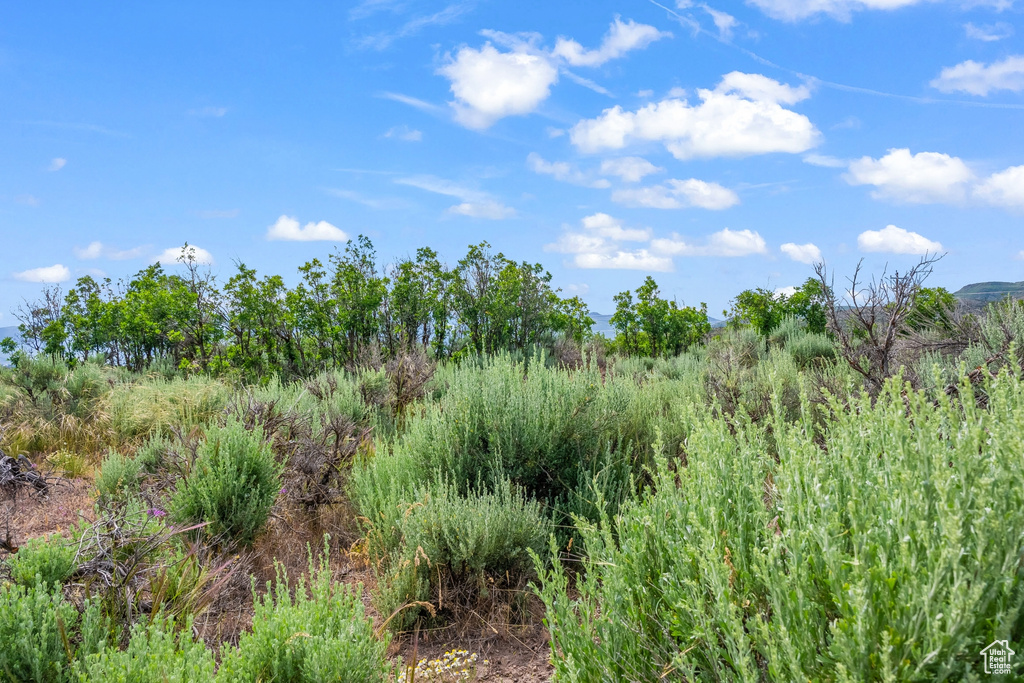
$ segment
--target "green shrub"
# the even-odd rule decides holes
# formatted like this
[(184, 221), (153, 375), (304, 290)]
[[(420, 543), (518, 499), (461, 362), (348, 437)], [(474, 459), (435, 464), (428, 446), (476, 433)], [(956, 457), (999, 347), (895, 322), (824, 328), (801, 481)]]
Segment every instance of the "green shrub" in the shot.
[(139, 623), (133, 627), (127, 649), (108, 648), (84, 658), (78, 668), (78, 682), (83, 683), (211, 683), (215, 677), (216, 667), (213, 655), (201, 640), (193, 640), (191, 621), (184, 622), (179, 629), (175, 628), (174, 620), (168, 617), (157, 616), (150, 624)]
[(187, 432), (190, 428), (208, 424), (221, 414), (231, 395), (231, 389), (222, 382), (202, 376), (195, 376), (187, 379), (153, 380), (119, 383), (112, 390), (109, 399), (110, 424), (118, 443), (135, 443), (153, 434), (170, 435), (172, 427), (177, 427)]
[[(383, 500), (364, 501), (373, 521), (367, 532), (368, 549), (375, 565), (383, 568), (377, 598), (381, 614), (389, 615), (409, 604), (422, 601), (437, 602), (441, 583), (457, 587), (454, 592), (462, 594), (468, 604), (488, 595), (489, 580), (516, 589), (532, 571), (529, 552), (541, 550), (551, 528), (538, 503), (528, 500), (504, 479), (490, 492), (472, 492), (464, 496), (443, 480), (428, 488), (420, 488), (415, 496), (394, 495)], [(423, 610), (412, 607), (391, 622), (392, 627), (401, 628), (412, 623)], [(449, 596), (449, 605), (456, 614), (461, 606)]]
[(266, 522), (279, 490), (282, 467), (276, 462), (270, 445), (264, 441), (262, 429), (258, 426), (249, 432), (241, 422), (231, 420), (226, 426), (209, 429), (192, 470), (176, 491), (172, 500), (173, 515), (178, 521), (195, 523), (208, 521), (207, 531), (222, 542), (243, 546), (251, 544)]
[(121, 454), (116, 451), (110, 451), (103, 461), (95, 479), (95, 485), (99, 494), (100, 503), (107, 504), (124, 499), (139, 492), (139, 478), (143, 463), (139, 460)]
[(688, 438), (688, 465), (683, 469), (660, 465), (653, 492), (597, 526), (581, 525), (586, 557), (581, 577), (570, 594), (568, 574), (556, 559), (540, 591), (546, 605), (558, 681), (634, 680), (657, 681), (669, 676), (694, 681), (743, 680), (965, 680), (980, 672), (980, 652), (991, 640), (1024, 638), (1024, 578), (1020, 562), (1024, 546), (1024, 458), (1024, 386), (1016, 376), (1004, 375), (987, 387), (989, 410), (911, 392), (892, 381), (876, 402), (864, 395), (847, 408), (835, 400), (831, 424), (822, 444), (810, 428), (806, 402), (796, 423), (787, 423), (777, 397), (770, 426), (708, 419)]
[(19, 548), (18, 552), (8, 557), (7, 562), (14, 582), (24, 585), (45, 584), (51, 586), (58, 586), (64, 583), (76, 569), (75, 560), (75, 548), (60, 536), (52, 536), (48, 538), (34, 538)]
[(325, 551), (325, 558), (318, 567), (311, 558), (308, 585), (304, 577), (300, 579), (294, 593), (290, 590), (284, 569), (279, 566), (277, 582), (267, 584), (267, 592), (255, 599), (252, 631), (242, 634), (238, 647), (223, 654), (217, 683), (272, 681), (283, 683), (318, 683), (322, 681), (361, 683), (391, 681), (392, 667), (386, 660), (388, 637), (379, 639), (375, 636), (371, 622), (365, 615), (359, 586), (355, 588), (332, 582)]
[(0, 585), (0, 670), (8, 680), (24, 683), (61, 683), (71, 680), (72, 666), (77, 659), (102, 649), (104, 629), (97, 604), (87, 602), (83, 614), (62, 598), (59, 592), (44, 584), (36, 584), (31, 586)]

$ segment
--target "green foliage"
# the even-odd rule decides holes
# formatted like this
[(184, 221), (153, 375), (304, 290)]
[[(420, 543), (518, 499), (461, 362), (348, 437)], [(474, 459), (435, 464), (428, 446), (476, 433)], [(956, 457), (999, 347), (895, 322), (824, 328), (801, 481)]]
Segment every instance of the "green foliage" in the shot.
[(551, 526), (538, 504), (530, 501), (506, 480), (496, 484), (493, 492), (473, 491), (464, 496), (444, 481), (411, 492), (391, 490), (364, 491), (361, 507), (370, 515), (367, 530), (368, 551), (377, 565), (384, 568), (377, 596), (377, 604), (382, 614), (402, 613), (392, 619), (391, 627), (402, 628), (411, 624), (422, 611), (415, 603), (422, 601), (443, 601), (439, 594), (442, 585), (468, 587), (471, 593), (470, 601), (489, 596), (488, 580), (499, 580), (499, 585), (516, 587), (532, 568), (528, 552), (542, 549)]
[(108, 648), (85, 657), (79, 665), (77, 679), (81, 683), (211, 683), (215, 678), (216, 666), (213, 655), (201, 640), (197, 641), (192, 637), (192, 622), (186, 621), (177, 628), (172, 618), (158, 614), (150, 623), (138, 623), (132, 627), (130, 640), (126, 649)]
[(664, 459), (658, 468), (653, 492), (597, 525), (580, 524), (586, 552), (577, 598), (570, 596), (565, 568), (557, 561), (539, 591), (546, 604), (557, 678), (564, 681), (624, 680), (657, 681), (669, 676), (697, 680), (963, 680), (979, 670), (980, 650), (996, 638), (1020, 643), (1024, 585), (1019, 563), (1024, 535), (1024, 463), (1019, 442), (1024, 425), (1024, 389), (1018, 376), (1005, 374), (986, 387), (989, 409), (914, 392), (904, 395), (895, 381), (876, 400), (863, 395), (847, 410), (836, 400), (824, 444), (816, 440), (806, 400), (795, 424), (784, 420), (777, 395), (770, 428), (706, 417), (688, 439), (685, 468)]
[(197, 376), (186, 379), (178, 378), (169, 381), (160, 379), (141, 382), (118, 383), (111, 392), (109, 410), (111, 428), (120, 443), (136, 442), (152, 435), (170, 436), (172, 427), (177, 427), (186, 430), (207, 424), (220, 415), (230, 398), (230, 388), (223, 383), (207, 377)]
[(616, 310), (610, 321), (617, 331), (616, 345), (628, 355), (676, 355), (701, 342), (711, 329), (707, 315), (706, 304), (701, 303), (701, 308), (681, 307), (675, 302), (662, 299), (656, 282), (649, 275), (636, 291), (637, 299), (635, 303), (629, 290), (615, 296)]
[(75, 557), (75, 547), (59, 536), (52, 536), (48, 538), (33, 538), (19, 548), (18, 552), (8, 557), (6, 561), (12, 577), (16, 583), (24, 585), (38, 585), (59, 586), (69, 579), (76, 568)]
[(385, 658), (389, 638), (379, 639), (375, 636), (371, 622), (365, 615), (359, 586), (354, 588), (333, 582), (326, 558), (317, 566), (311, 558), (308, 584), (303, 576), (292, 592), (283, 569), (279, 567), (277, 582), (267, 584), (267, 591), (261, 596), (255, 596), (252, 630), (243, 634), (237, 647), (222, 655), (222, 663), (217, 677), (218, 683), (273, 681), (281, 683), (318, 683), (323, 680), (344, 683), (384, 682), (390, 680), (392, 668)]
[(826, 328), (826, 318), (824, 308), (824, 293), (820, 282), (814, 278), (809, 278), (802, 286), (790, 294), (759, 288), (743, 291), (735, 297), (730, 311), (725, 312), (734, 324), (749, 324), (763, 336), (769, 336), (788, 317), (800, 318), (810, 332), (822, 334)]
[(0, 670), (8, 680), (24, 683), (64, 683), (72, 680), (72, 668), (77, 660), (101, 649), (105, 630), (96, 604), (87, 602), (83, 614), (61, 597), (60, 592), (45, 584), (37, 583), (29, 586), (0, 584)]
[(140, 483), (140, 476), (143, 466), (146, 461), (140, 458), (132, 458), (111, 450), (102, 462), (94, 482), (98, 492), (101, 504), (108, 505), (117, 501), (121, 501), (138, 492)]
[(206, 440), (200, 448), (192, 470), (174, 494), (171, 505), (174, 517), (183, 522), (208, 522), (207, 532), (223, 543), (242, 546), (251, 544), (265, 524), (280, 487), (281, 466), (276, 462), (270, 446), (264, 441), (262, 429), (258, 427), (249, 432), (239, 421), (231, 420), (223, 427), (213, 427), (207, 431)]

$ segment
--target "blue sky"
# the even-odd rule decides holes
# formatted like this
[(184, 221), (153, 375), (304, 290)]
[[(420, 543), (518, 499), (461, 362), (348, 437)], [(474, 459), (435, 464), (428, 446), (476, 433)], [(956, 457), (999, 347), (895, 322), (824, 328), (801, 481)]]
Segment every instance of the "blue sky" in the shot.
[(674, 0), (607, 3), (367, 0), (354, 3), (0, 3), (0, 326), (16, 324), (9, 310), (53, 281), (67, 287), (84, 274), (124, 278), (189, 241), (225, 280), (237, 261), (295, 282), (297, 265), (332, 252), (347, 237), (368, 234), (385, 263), (429, 244), (454, 263), (468, 244), (486, 240), (509, 257), (543, 263), (566, 293), (580, 294), (597, 312), (611, 312), (611, 296), (654, 274), (664, 294), (691, 305), (706, 300), (714, 316), (745, 287), (781, 288), (801, 283), (819, 258), (843, 275), (863, 257), (867, 268), (906, 267), (925, 251), (947, 252), (931, 283), (954, 288), (975, 280), (1024, 280), (1024, 20), (1014, 1), (760, 0), (708, 4)]

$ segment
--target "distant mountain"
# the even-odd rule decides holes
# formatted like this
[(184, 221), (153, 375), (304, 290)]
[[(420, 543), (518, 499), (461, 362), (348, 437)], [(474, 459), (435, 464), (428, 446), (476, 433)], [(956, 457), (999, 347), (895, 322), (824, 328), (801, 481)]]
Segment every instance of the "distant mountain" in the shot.
[[(594, 321), (594, 325), (591, 332), (603, 334), (609, 337), (615, 337), (615, 331), (610, 322), (611, 315), (600, 314), (591, 311), (589, 314)], [(723, 321), (710, 317), (708, 319), (712, 326), (716, 328), (724, 326), (727, 321)]]
[(980, 304), (999, 300), (1009, 295), (1015, 298), (1024, 298), (1024, 282), (985, 282), (966, 285), (952, 294), (956, 297), (968, 304)]
[(8, 327), (0, 327), (0, 340), (10, 336), (13, 339), (18, 340), (20, 336), (18, 328), (15, 326), (10, 326)]

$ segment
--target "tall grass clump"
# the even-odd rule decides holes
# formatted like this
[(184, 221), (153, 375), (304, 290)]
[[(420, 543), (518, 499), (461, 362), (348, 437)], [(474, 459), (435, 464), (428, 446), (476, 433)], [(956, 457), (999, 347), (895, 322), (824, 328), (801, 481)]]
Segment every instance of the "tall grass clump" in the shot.
[(231, 388), (222, 382), (211, 378), (197, 375), (186, 379), (178, 378), (169, 380), (157, 379), (119, 383), (111, 390), (109, 412), (111, 429), (118, 444), (135, 444), (152, 435), (170, 436), (173, 427), (187, 431), (194, 427), (201, 427), (213, 421), (223, 410), (231, 396)]
[(223, 653), (217, 683), (248, 683), (252, 681), (278, 681), (292, 683), (318, 683), (322, 681), (336, 681), (340, 683), (368, 683), (390, 681), (393, 666), (385, 659), (389, 637), (377, 638), (365, 613), (360, 594), (362, 586), (352, 587), (332, 582), (326, 556), (318, 565), (311, 558), (308, 583), (303, 576), (291, 591), (284, 569), (279, 566), (277, 581), (268, 584), (265, 594), (255, 597), (252, 630), (242, 635), (237, 648)]
[(981, 649), (996, 638), (1019, 642), (1024, 635), (1024, 585), (1020, 561), (1024, 547), (1024, 388), (1018, 375), (1004, 374), (988, 385), (989, 410), (942, 396), (934, 403), (922, 392), (908, 392), (892, 381), (875, 401), (865, 394), (847, 406), (833, 400), (831, 422), (822, 442), (816, 441), (806, 395), (798, 422), (787, 422), (779, 395), (774, 397), (771, 424), (736, 423), (731, 430), (722, 420), (708, 420), (687, 439), (687, 466), (661, 460), (651, 494), (625, 505), (619, 517), (580, 526), (586, 557), (573, 593), (565, 568), (556, 559), (539, 592), (546, 606), (558, 681), (762, 680), (963, 680), (979, 675)]
[(187, 477), (174, 493), (171, 504), (174, 517), (181, 522), (208, 522), (207, 532), (223, 544), (242, 546), (250, 545), (266, 523), (280, 487), (282, 466), (276, 462), (270, 445), (264, 440), (262, 430), (258, 425), (249, 431), (238, 420), (229, 420), (225, 426), (210, 428)]

